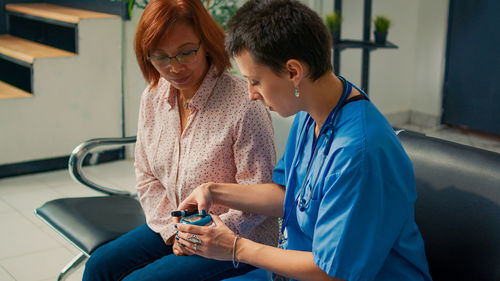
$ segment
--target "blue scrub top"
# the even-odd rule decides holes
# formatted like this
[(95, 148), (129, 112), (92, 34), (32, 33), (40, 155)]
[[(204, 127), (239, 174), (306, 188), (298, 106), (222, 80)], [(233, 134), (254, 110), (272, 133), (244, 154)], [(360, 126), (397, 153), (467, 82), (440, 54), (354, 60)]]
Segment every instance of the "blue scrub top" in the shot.
[[(350, 281), (363, 280), (431, 280), (425, 255), (423, 240), (414, 219), (414, 203), (416, 199), (415, 181), (411, 162), (402, 147), (391, 126), (380, 112), (367, 99), (348, 103), (341, 107), (332, 120), (333, 130), (323, 130), (316, 140), (314, 136), (315, 122), (307, 112), (300, 112), (296, 115), (283, 156), (273, 171), (273, 182), (286, 186), (285, 211), (290, 215), (286, 226), (287, 240), (283, 248), (294, 250), (309, 251), (313, 253), (315, 263), (330, 276)], [(304, 211), (300, 211), (295, 201), (305, 180), (303, 199), (311, 198)], [(333, 132), (333, 137), (329, 149), (325, 150), (327, 143), (325, 135)], [(312, 156), (315, 148), (318, 150), (313, 160)], [(307, 175), (307, 167), (311, 164), (310, 170)]]

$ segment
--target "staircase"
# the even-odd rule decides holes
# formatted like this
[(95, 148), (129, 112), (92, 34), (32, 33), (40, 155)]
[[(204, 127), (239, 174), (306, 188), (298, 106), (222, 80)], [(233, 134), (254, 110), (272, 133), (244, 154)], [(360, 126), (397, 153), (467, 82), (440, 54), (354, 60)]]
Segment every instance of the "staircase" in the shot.
[(114, 136), (121, 136), (122, 46), (122, 20), (119, 16), (44, 3), (5, 4), (5, 9), (8, 34), (0, 34), (0, 169), (3, 164), (54, 158), (68, 155), (75, 146), (83, 140), (95, 137)]
[(113, 18), (117, 16), (43, 3), (29, 3), (27, 4), (7, 4), (5, 8), (7, 17), (7, 29), (9, 34), (0, 35), (0, 79), (2, 83), (0, 98), (29, 97), (33, 92), (33, 74), (36, 60), (44, 58), (69, 57), (76, 55), (78, 43), (78, 23), (82, 19)]

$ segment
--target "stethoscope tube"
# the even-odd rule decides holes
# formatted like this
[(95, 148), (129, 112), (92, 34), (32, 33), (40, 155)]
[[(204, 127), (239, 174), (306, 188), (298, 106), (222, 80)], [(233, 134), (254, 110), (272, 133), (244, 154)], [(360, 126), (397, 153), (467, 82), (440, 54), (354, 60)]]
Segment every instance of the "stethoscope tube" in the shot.
[[(305, 210), (308, 206), (312, 197), (313, 192), (317, 182), (319, 175), (321, 171), (320, 171), (323, 166), (327, 153), (328, 155), (333, 138), (333, 133), (331, 130), (331, 134), (330, 136), (326, 135), (326, 145), (323, 151), (322, 155), (321, 164), (320, 162), (318, 173), (317, 173), (315, 178), (312, 182), (312, 188), (310, 192), (309, 193), (307, 200), (305, 200), (302, 196), (309, 173), (310, 169), (312, 165), (313, 161), (309, 162), (308, 168), (300, 191), (299, 194), (300, 201), (298, 202), (299, 210), (299, 211), (304, 212)], [(315, 158), (315, 154), (316, 154), (318, 150), (318, 146), (316, 146), (313, 155), (312, 159), (314, 160)]]
[[(283, 223), (282, 221), (279, 243), (280, 247), (283, 243), (284, 237), (284, 231), (289, 220), (291, 213), (296, 206), (299, 206), (299, 211), (304, 212), (309, 204), (322, 167), (324, 163), (325, 159), (329, 152), (334, 138), (334, 128), (333, 124), (335, 119), (336, 114), (346, 101), (352, 90), (352, 86), (342, 76), (338, 76), (341, 81), (343, 82), (344, 88), (342, 95), (339, 101), (328, 117), (325, 123), (325, 127), (321, 129), (315, 144), (314, 151), (310, 161), (309, 160), (307, 171), (300, 190), (298, 194), (293, 202), (293, 206), (287, 207), (286, 201), (289, 201), (285, 198)], [(311, 167), (314, 162), (319, 146), (320, 139), (322, 136), (326, 137), (326, 145), (323, 151), (318, 173), (317, 173), (307, 200), (302, 198)], [(293, 169), (290, 174), (288, 180), (290, 180), (296, 169), (298, 164), (298, 155), (296, 154), (293, 161), (294, 165)], [(305, 125), (301, 133), (302, 141), (298, 148), (297, 146), (297, 151), (304, 146), (305, 140), (304, 134), (307, 134)]]

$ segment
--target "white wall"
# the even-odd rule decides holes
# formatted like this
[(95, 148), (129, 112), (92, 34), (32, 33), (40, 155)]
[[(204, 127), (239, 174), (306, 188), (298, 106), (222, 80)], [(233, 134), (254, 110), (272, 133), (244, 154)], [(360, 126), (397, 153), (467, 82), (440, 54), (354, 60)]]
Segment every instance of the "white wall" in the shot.
[(133, 42), (136, 30), (137, 24), (141, 16), (143, 11), (142, 9), (134, 8), (132, 15), (131, 20), (124, 22), (124, 67), (124, 82), (125, 104), (125, 136), (133, 136), (137, 134), (137, 127), (140, 99), (141, 95), (147, 85), (143, 77), (137, 62), (134, 50), (134, 44)]
[(441, 117), (442, 95), (444, 77), (445, 61), (446, 40), (448, 23), (448, 16), (449, 0), (419, 0), (417, 37), (416, 44), (416, 62), (415, 67), (414, 90), (411, 97), (412, 110), (439, 117)]
[[(372, 16), (381, 15), (386, 15), (391, 19), (393, 24), (389, 32), (388, 40), (397, 45), (399, 49), (379, 49), (371, 52), (369, 84), (369, 94), (372, 100), (385, 115), (391, 118), (405, 117), (410, 118), (411, 113), (420, 113), (434, 120), (440, 119), (441, 111), (442, 83), (444, 75), (444, 60), (449, 0), (374, 0), (372, 5)], [(343, 13), (342, 38), (349, 39), (362, 39), (363, 26), (363, 0), (343, 0)], [(361, 49), (350, 49), (341, 52), (341, 74), (351, 81), (359, 85), (361, 81)], [(330, 13), (333, 9), (333, 1), (303, 0), (311, 7), (318, 6), (317, 2), (322, 2), (322, 14)]]
[[(397, 45), (399, 49), (379, 49), (371, 53), (369, 93), (372, 100), (388, 119), (397, 123), (408, 121), (413, 116), (426, 116), (425, 122), (435, 122), (440, 118), (441, 110), (442, 83), (444, 75), (444, 60), (449, 0), (373, 0), (372, 16), (382, 14), (386, 15), (394, 22), (387, 39)], [(142, 10), (135, 9), (131, 20), (125, 24), (125, 67), (126, 135), (136, 135), (139, 98), (145, 85), (133, 53), (133, 35)], [(363, 28), (363, 0), (343, 0), (343, 17), (342, 38), (361, 39)], [(361, 52), (358, 48), (341, 52), (341, 75), (360, 86), (361, 76)], [(287, 133), (294, 118), (284, 119), (273, 113), (273, 121), (275, 128), (277, 152), (280, 156), (285, 146)], [(333, 1), (327, 0), (301, 0), (322, 15), (333, 11)]]
[[(35, 74), (47, 81), (47, 85), (41, 87), (32, 99), (7, 100), (0, 103), (0, 117), (4, 120), (17, 119), (12, 122), (1, 121), (0, 130), (1, 164), (40, 159), (67, 155), (77, 143), (89, 138), (121, 135), (121, 63), (123, 54), (123, 92), (125, 99), (125, 135), (136, 135), (140, 96), (146, 85), (137, 65), (133, 49), (133, 39), (137, 23), (143, 10), (135, 8), (131, 20), (120, 23), (114, 23), (109, 27), (87, 25), (97, 37), (92, 37), (82, 30), (80, 40), (82, 53), (77, 59), (82, 66), (76, 68), (66, 67), (64, 61), (72, 58), (38, 62), (42, 65), (54, 64), (57, 71), (40, 68)], [(385, 13), (394, 23), (387, 39), (397, 45), (399, 49), (376, 50), (371, 53), (370, 84), (370, 96), (375, 104), (391, 121), (400, 118), (409, 118), (418, 113), (437, 121), (440, 116), (448, 10), (449, 0), (374, 0), (372, 16)], [(363, 0), (343, 0), (343, 38), (362, 39)], [(341, 74), (359, 86), (361, 74), (361, 50), (354, 49), (341, 52)], [(284, 119), (273, 114), (276, 136), (278, 156), (283, 151), (292, 118)], [(302, 0), (323, 15), (333, 10), (333, 0)], [(78, 73), (79, 79), (68, 78), (70, 73)], [(36, 105), (48, 96), (53, 96), (55, 100), (48, 100)], [(41, 81), (35, 79), (35, 85)]]
[(109, 19), (93, 19), (83, 20), (79, 25), (79, 54), (73, 57), (36, 59), (34, 63), (34, 96), (30, 98), (1, 100), (0, 105), (0, 165), (35, 160), (66, 156), (83, 140), (105, 136), (116, 137), (121, 136), (121, 100), (120, 96), (121, 86), (121, 19), (117, 17)]

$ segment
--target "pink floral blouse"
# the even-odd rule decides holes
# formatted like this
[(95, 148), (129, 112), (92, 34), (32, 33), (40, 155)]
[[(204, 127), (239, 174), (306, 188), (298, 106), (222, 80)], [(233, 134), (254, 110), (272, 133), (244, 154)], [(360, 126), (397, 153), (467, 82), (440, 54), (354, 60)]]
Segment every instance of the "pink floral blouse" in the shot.
[[(146, 216), (148, 226), (166, 241), (175, 233), (174, 224), (170, 214), (198, 185), (208, 182), (222, 182), (247, 184), (272, 182), (272, 170), (275, 164), (275, 152), (272, 123), (269, 112), (261, 103), (249, 101), (246, 92), (246, 82), (225, 72), (218, 78), (213, 66), (207, 73), (202, 84), (189, 104), (191, 114), (181, 135), (179, 110), (177, 100), (178, 91), (162, 78), (155, 89), (147, 88), (142, 94), (135, 154), (135, 165), (138, 195)], [(270, 245), (276, 245), (279, 231), (276, 218), (270, 218), (221, 207), (212, 207), (211, 211), (219, 215), (229, 228), (244, 237)]]

